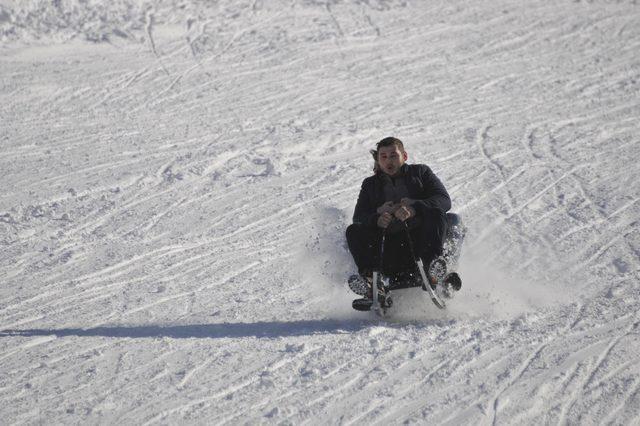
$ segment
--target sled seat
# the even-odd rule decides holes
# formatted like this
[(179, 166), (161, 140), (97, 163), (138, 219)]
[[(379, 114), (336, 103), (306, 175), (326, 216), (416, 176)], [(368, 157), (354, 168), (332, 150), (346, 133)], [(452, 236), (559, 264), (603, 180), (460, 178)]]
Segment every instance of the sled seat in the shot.
[(461, 216), (455, 213), (449, 212), (446, 215), (446, 221), (447, 225), (446, 227), (445, 242), (449, 240), (457, 241), (460, 240), (460, 243), (466, 233), (466, 229), (463, 224)]
[(446, 212), (447, 225), (449, 229), (454, 226), (459, 225), (462, 223), (460, 215), (450, 212)]

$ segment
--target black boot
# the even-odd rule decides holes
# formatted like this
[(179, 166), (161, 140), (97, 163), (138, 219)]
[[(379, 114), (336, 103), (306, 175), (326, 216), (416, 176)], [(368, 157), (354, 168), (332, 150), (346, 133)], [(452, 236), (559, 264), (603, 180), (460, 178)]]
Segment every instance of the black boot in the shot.
[(366, 296), (370, 290), (372, 286), (372, 273), (365, 271), (363, 273), (351, 275), (348, 280), (348, 284), (350, 289), (355, 293), (362, 296)]
[(454, 272), (450, 272), (445, 276), (444, 281), (445, 284), (451, 286), (451, 287), (454, 291), (458, 291), (460, 290), (462, 285), (462, 281), (458, 273)]

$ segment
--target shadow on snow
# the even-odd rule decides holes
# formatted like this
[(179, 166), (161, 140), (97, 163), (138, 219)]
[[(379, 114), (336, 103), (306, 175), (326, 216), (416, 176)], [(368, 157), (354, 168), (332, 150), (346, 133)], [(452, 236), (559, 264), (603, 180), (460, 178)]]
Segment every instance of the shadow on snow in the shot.
[(20, 337), (50, 336), (65, 337), (69, 336), (90, 337), (145, 338), (160, 338), (164, 337), (177, 338), (238, 338), (247, 337), (270, 338), (332, 334), (348, 334), (376, 325), (370, 321), (311, 320), (303, 321), (281, 322), (232, 323), (162, 326), (164, 325), (134, 326), (109, 326), (90, 328), (34, 329), (12, 330), (0, 330), (0, 337), (16, 336)]

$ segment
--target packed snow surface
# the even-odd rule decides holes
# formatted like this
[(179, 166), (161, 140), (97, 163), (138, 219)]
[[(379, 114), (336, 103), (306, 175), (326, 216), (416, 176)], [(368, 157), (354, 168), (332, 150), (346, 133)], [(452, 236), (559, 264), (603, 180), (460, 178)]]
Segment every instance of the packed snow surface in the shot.
[[(3, 424), (288, 424), (636, 424), (640, 423), (640, 8), (638, 1), (375, 0), (197, 1), (0, 0), (0, 416)], [(469, 230), (460, 267), (464, 287), (445, 311), (438, 311), (420, 289), (399, 292), (389, 318), (353, 311), (345, 277), (355, 270), (344, 239), (362, 179), (371, 174), (370, 147), (389, 134), (404, 140), (411, 162), (429, 164), (448, 189)]]

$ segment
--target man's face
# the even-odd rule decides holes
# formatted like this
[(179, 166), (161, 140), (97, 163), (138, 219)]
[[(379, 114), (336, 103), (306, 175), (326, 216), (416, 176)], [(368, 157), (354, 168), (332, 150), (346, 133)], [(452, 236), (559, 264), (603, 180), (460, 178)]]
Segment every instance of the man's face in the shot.
[(404, 164), (408, 157), (406, 152), (400, 150), (397, 146), (393, 145), (392, 146), (382, 147), (378, 148), (378, 164), (383, 172), (390, 176), (395, 176), (399, 171), (402, 165)]

